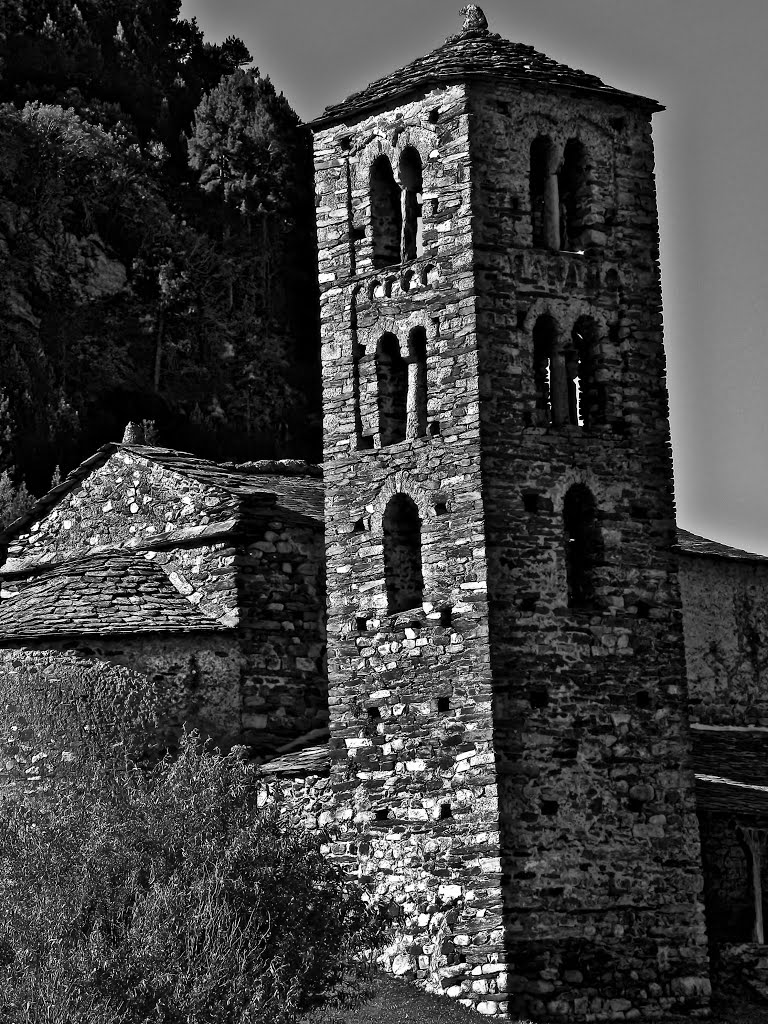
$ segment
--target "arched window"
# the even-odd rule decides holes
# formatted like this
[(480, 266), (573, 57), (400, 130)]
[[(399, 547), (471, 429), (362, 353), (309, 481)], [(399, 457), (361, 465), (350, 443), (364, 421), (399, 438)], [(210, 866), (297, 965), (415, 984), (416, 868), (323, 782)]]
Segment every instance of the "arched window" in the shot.
[(570, 139), (565, 146), (562, 166), (558, 177), (560, 236), (559, 249), (570, 251), (581, 251), (586, 248), (587, 240), (586, 231), (587, 225), (586, 218), (590, 211), (591, 191), (589, 181), (589, 171), (588, 154), (583, 144), (578, 139)]
[(407, 437), (420, 437), (425, 435), (427, 431), (427, 377), (426, 354), (426, 331), (424, 327), (415, 327), (410, 332), (408, 341), (409, 361), (408, 372)]
[(371, 166), (369, 183), (371, 206), (371, 231), (373, 251), (373, 266), (378, 268), (400, 263), (400, 244), (402, 228), (402, 215), (400, 201), (400, 189), (395, 180), (390, 161), (384, 154), (374, 160)]
[(415, 503), (407, 495), (397, 494), (389, 502), (383, 515), (383, 536), (384, 562), (388, 611), (392, 614), (422, 605), (424, 586), (422, 572), (421, 545), (421, 520)]
[(555, 151), (551, 139), (546, 136), (539, 136), (533, 140), (530, 150), (529, 191), (532, 226), (532, 247), (558, 249), (560, 240), (558, 217), (557, 177), (555, 164)]
[(595, 500), (590, 490), (584, 484), (576, 484), (570, 488), (565, 497), (563, 511), (568, 597), (568, 606), (575, 608), (594, 607), (596, 594), (595, 568), (603, 563), (603, 544), (601, 532), (597, 520), (597, 510)]
[(408, 146), (402, 152), (399, 163), (399, 174), (402, 191), (403, 212), (402, 221), (402, 258), (403, 262), (415, 259), (422, 254), (422, 210), (421, 195), (423, 187), (422, 178), (422, 161), (419, 153), (414, 147)]
[(576, 322), (571, 335), (571, 346), (566, 354), (566, 375), (568, 391), (568, 420), (572, 424), (590, 428), (604, 422), (606, 398), (604, 385), (596, 379), (597, 351), (599, 337), (597, 325), (592, 318), (584, 316)]
[(384, 446), (400, 442), (406, 438), (407, 423), (408, 365), (401, 355), (399, 341), (392, 333), (386, 333), (380, 338), (376, 352), (376, 372), (380, 444)]
[(557, 327), (553, 318), (547, 314), (543, 314), (537, 320), (533, 329), (533, 365), (536, 411), (534, 421), (535, 425), (543, 426), (560, 422), (558, 414), (561, 403), (557, 394), (559, 379), (556, 363), (557, 341)]

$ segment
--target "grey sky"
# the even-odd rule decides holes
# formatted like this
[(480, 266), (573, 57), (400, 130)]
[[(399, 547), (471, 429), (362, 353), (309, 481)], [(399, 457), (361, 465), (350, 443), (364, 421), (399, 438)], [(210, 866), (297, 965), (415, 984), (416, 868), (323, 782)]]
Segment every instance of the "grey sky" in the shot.
[[(768, 553), (768, 497), (764, 475), (768, 458), (768, 290), (764, 282), (768, 265), (768, 3), (763, 0), (487, 0), (482, 4), (492, 29), (513, 40), (531, 44), (556, 59), (600, 76), (612, 86), (654, 97), (669, 108), (654, 118), (662, 245), (662, 276), (679, 524), (688, 529), (737, 546)], [(304, 118), (436, 46), (460, 27), (459, 0), (281, 0), (183, 0), (182, 15), (197, 18), (208, 39), (219, 40), (232, 33), (244, 39), (258, 64)]]

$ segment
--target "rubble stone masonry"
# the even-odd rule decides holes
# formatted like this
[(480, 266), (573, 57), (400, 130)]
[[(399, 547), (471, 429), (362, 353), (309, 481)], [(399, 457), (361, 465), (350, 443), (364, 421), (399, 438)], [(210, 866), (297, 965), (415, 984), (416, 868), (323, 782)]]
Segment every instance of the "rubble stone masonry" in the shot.
[[(337, 829), (336, 850), (388, 896), (402, 938), (391, 967), (472, 1001), (482, 1011), (592, 1020), (661, 1015), (671, 1009), (705, 1012), (709, 989), (687, 712), (662, 340), (649, 105), (524, 84), (476, 81), (436, 87), (316, 128), (315, 150), (323, 361), (332, 806), (325, 811)], [(396, 177), (406, 150), (418, 152), (422, 167), (417, 258), (379, 267), (371, 208), (371, 166), (385, 156)], [(554, 167), (578, 141), (579, 194), (561, 197), (562, 245), (579, 251), (533, 248), (536, 194), (530, 165), (533, 141), (546, 134)], [(395, 496), (404, 494), (419, 511), (423, 604), (391, 611), (393, 556), (385, 527)], [(408, 393), (401, 437), (391, 434), (399, 412), (389, 393), (394, 367)], [(426, 339), (426, 414), (420, 417), (418, 336)]]

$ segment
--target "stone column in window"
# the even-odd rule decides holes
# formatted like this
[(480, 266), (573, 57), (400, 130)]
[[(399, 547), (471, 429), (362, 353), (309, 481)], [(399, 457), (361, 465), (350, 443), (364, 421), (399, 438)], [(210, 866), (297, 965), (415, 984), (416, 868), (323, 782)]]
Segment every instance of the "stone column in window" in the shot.
[(560, 207), (558, 173), (558, 169), (560, 162), (560, 153), (557, 147), (550, 145), (547, 154), (546, 178), (544, 188), (544, 219), (545, 241), (547, 247), (554, 250), (559, 250), (561, 238), (560, 223)]
[(560, 426), (569, 422), (568, 381), (565, 353), (555, 350), (551, 363), (551, 372), (550, 391), (552, 411), (552, 421), (554, 426)]

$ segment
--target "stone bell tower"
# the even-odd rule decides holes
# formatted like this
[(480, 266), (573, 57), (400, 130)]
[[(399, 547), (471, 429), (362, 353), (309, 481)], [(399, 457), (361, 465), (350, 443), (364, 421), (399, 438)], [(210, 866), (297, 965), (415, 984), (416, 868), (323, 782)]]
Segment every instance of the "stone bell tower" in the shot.
[(339, 851), (387, 900), (400, 938), (390, 951), (392, 969), (474, 1002), (481, 1012), (598, 1019), (706, 1008), (709, 988), (688, 731), (680, 602), (674, 554), (674, 507), (662, 341), (657, 226), (650, 119), (659, 107), (490, 32), (480, 9), (469, 5), (463, 30), (431, 53), (329, 109), (314, 124), (322, 325), (332, 781), (338, 804)]

